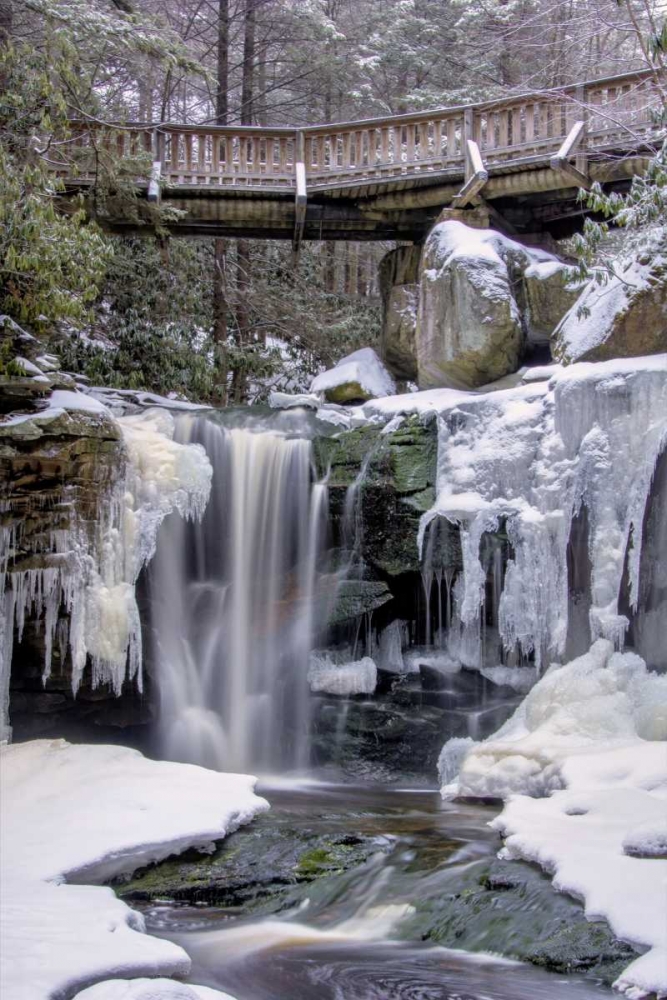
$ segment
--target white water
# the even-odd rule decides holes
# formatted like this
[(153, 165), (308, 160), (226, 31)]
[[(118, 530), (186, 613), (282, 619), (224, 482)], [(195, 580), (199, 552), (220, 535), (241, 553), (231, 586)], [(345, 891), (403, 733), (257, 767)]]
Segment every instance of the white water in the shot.
[(160, 696), (160, 754), (166, 757), (226, 769), (270, 771), (306, 767), (308, 752), (308, 659), (315, 627), (317, 558), (325, 535), (327, 499), (326, 487), (312, 482), (310, 441), (270, 431), (225, 427), (204, 417), (181, 417), (178, 424), (180, 439), (202, 443), (214, 469), (212, 496), (202, 523), (195, 530), (176, 517), (164, 524), (151, 571), (151, 615), (154, 668)]

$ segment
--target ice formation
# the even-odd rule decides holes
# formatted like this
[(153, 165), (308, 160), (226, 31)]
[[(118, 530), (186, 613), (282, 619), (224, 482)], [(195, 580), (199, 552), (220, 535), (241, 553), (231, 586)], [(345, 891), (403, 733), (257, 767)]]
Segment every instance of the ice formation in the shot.
[[(49, 551), (38, 552), (46, 567), (13, 570), (11, 560), (16, 541), (16, 528), (0, 529), (0, 594), (5, 606), (0, 621), (0, 693), (3, 720), (6, 716), (14, 627), (20, 642), (28, 615), (40, 618), (45, 638), (44, 682), (50, 677), (53, 646), (57, 640), (63, 653), (68, 645), (72, 660), (72, 689), (76, 695), (89, 656), (92, 664), (92, 686), (108, 683), (118, 695), (127, 676), (141, 684), (142, 655), (140, 622), (134, 587), (142, 566), (153, 556), (159, 526), (167, 514), (177, 510), (185, 519), (201, 518), (208, 499), (213, 471), (202, 447), (181, 445), (173, 440), (174, 420), (166, 411), (150, 410), (140, 415), (119, 419), (125, 447), (125, 461), (109, 494), (102, 497), (98, 520), (92, 525), (79, 516), (74, 504), (70, 529), (52, 532)], [(69, 400), (81, 394), (62, 392), (54, 394), (53, 405), (59, 407), (86, 409), (112, 416), (103, 405), (89, 398)], [(63, 632), (61, 610), (68, 612), (68, 632)], [(9, 731), (6, 721), (0, 728), (5, 739)]]
[[(0, 862), (0, 995), (8, 1000), (32, 1000), (73, 995), (77, 990), (115, 977), (132, 984), (132, 977), (187, 975), (191, 962), (182, 947), (146, 934), (144, 918), (116, 897), (111, 888), (96, 884), (193, 847), (202, 847), (222, 838), (269, 807), (265, 801), (254, 794), (255, 779), (244, 775), (221, 774), (188, 765), (147, 760), (138, 751), (109, 746), (72, 745), (63, 740), (39, 740), (0, 747), (0, 835), (3, 847)], [(93, 996), (138, 998), (143, 995), (138, 992), (97, 992)]]
[(338, 663), (333, 660), (330, 655), (313, 653), (310, 658), (310, 663), (308, 673), (308, 679), (311, 691), (343, 696), (347, 696), (363, 694), (373, 694), (377, 684), (377, 669), (374, 660), (367, 656), (358, 661)]
[(591, 639), (609, 638), (621, 649), (629, 620), (618, 609), (626, 559), (631, 609), (637, 608), (643, 520), (656, 463), (667, 440), (667, 356), (662, 355), (594, 364), (580, 363), (557, 371), (549, 381), (478, 396), (444, 397), (439, 417), (437, 500), (432, 510), (422, 517), (420, 546), (431, 523), (441, 517), (460, 526), (464, 570), (454, 588), (455, 624), (460, 630), (457, 658), (472, 661), (482, 639), (481, 612), (485, 595), (486, 569), (479, 554), (483, 536), (505, 529), (511, 549), (498, 606), (498, 629), (505, 650), (533, 656), (537, 665), (563, 656), (568, 632), (568, 592), (567, 551), (573, 519), (585, 504), (589, 526), (588, 550), (591, 563), (591, 604), (589, 619)]
[(407, 622), (400, 620), (394, 620), (385, 628), (381, 632), (379, 638), (378, 663), (382, 670), (393, 673), (400, 674), (409, 672), (409, 666), (404, 662), (403, 649), (409, 645), (409, 638), (407, 626)]

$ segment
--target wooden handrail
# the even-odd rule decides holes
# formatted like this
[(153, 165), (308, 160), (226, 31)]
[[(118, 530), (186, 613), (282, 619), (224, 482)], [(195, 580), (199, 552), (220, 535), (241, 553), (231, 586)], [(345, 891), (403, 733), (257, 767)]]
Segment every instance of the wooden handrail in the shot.
[[(471, 172), (475, 174), (480, 187), (488, 170), (534, 158), (545, 160), (574, 179), (583, 173), (567, 163), (567, 140), (578, 122), (585, 118), (585, 146), (580, 147), (582, 160), (586, 153), (623, 146), (634, 133), (646, 136), (656, 129), (650, 110), (661, 99), (652, 70), (642, 70), (559, 88), (514, 95), (495, 100), (421, 112), (298, 128), (286, 127), (194, 125), (174, 123), (129, 123), (72, 122), (73, 139), (66, 148), (83, 149), (83, 162), (93, 134), (107, 130), (103, 143), (120, 155), (149, 154), (153, 164), (153, 190), (158, 174), (166, 186), (232, 186), (295, 190), (297, 168), (304, 171), (309, 189), (335, 184), (356, 183), (438, 172), (465, 179), (469, 196)], [(65, 159), (53, 167), (63, 178), (74, 177)], [(469, 169), (471, 150), (483, 161), (483, 168)], [(84, 164), (77, 176), (87, 179)], [(583, 138), (583, 129), (576, 131), (577, 142)]]

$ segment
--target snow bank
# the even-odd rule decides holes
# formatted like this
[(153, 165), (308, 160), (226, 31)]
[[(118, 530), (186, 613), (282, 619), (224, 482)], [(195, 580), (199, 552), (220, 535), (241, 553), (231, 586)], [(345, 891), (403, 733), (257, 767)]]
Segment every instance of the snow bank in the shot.
[(310, 393), (320, 394), (347, 384), (358, 384), (368, 397), (383, 397), (395, 393), (396, 388), (392, 378), (374, 350), (370, 348), (363, 348), (343, 358), (332, 368), (315, 377), (310, 385)]
[(311, 654), (308, 672), (308, 681), (312, 692), (321, 692), (334, 695), (347, 696), (374, 693), (377, 685), (377, 670), (375, 662), (369, 657), (365, 657), (358, 661), (343, 663), (337, 663), (328, 655)]
[(614, 653), (611, 641), (601, 639), (583, 656), (560, 668), (553, 665), (527, 696), (512, 718), (490, 739), (467, 747), (446, 743), (440, 762), (445, 783), (464, 752), (458, 780), (446, 785), (442, 794), (506, 798), (505, 810), (493, 824), (506, 839), (503, 856), (534, 861), (553, 874), (555, 887), (583, 899), (589, 919), (606, 919), (617, 936), (647, 951), (626, 969), (615, 985), (635, 998), (654, 992), (667, 997), (667, 922), (664, 917), (667, 878), (667, 675), (652, 674), (638, 655)]
[(552, 666), (530, 692), (514, 714), (496, 734), (477, 746), (466, 758), (461, 769), (457, 791), (463, 795), (504, 798), (514, 793), (542, 796), (564, 787), (561, 765), (573, 755), (599, 750), (600, 744), (632, 744), (638, 741), (667, 740), (667, 676), (649, 672), (642, 659), (633, 653), (615, 653), (609, 640), (598, 640), (588, 653), (561, 667)]
[(74, 1000), (234, 1000), (228, 995), (204, 986), (194, 986), (163, 979), (150, 979), (124, 980), (116, 979), (94, 985), (77, 994)]
[(80, 884), (62, 884), (65, 879), (76, 882), (99, 882), (189, 848), (204, 846), (225, 836), (269, 806), (254, 794), (254, 778), (208, 771), (194, 766), (146, 760), (139, 752), (120, 747), (71, 745), (62, 740), (44, 740), (0, 747), (0, 826), (2, 843), (0, 907), (0, 934), (3, 944), (0, 969), (1, 995), (12, 1000), (47, 1000), (109, 978), (187, 974), (191, 962), (178, 946), (146, 935), (143, 917), (118, 900), (111, 889)]

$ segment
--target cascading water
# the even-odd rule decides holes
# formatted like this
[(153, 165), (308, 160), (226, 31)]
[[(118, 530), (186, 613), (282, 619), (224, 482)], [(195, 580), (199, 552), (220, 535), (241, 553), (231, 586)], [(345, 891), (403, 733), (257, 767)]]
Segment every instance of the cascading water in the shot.
[(318, 557), (325, 535), (327, 501), (326, 486), (312, 482), (311, 443), (307, 438), (248, 426), (230, 428), (205, 417), (183, 417), (177, 426), (181, 439), (203, 444), (214, 470), (212, 496), (203, 521), (195, 528), (174, 517), (164, 526), (151, 572), (151, 586), (154, 671), (159, 686), (161, 755), (223, 769), (271, 771), (303, 768), (308, 762), (308, 662), (319, 606), (315, 596)]

